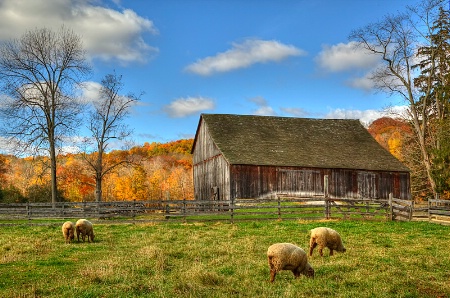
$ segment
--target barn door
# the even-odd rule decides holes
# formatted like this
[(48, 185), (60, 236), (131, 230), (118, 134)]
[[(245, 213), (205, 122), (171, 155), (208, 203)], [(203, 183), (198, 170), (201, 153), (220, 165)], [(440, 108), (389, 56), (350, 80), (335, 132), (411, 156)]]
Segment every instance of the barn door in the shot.
[(376, 182), (376, 175), (375, 173), (365, 172), (360, 172), (359, 171), (357, 181), (358, 179), (358, 189), (357, 193), (359, 198), (368, 198), (372, 199), (374, 198), (378, 198), (378, 190)]
[(316, 170), (300, 170), (280, 169), (277, 171), (278, 191), (281, 193), (293, 194), (309, 196), (318, 195), (322, 195), (324, 191), (323, 188), (323, 182), (320, 171)]

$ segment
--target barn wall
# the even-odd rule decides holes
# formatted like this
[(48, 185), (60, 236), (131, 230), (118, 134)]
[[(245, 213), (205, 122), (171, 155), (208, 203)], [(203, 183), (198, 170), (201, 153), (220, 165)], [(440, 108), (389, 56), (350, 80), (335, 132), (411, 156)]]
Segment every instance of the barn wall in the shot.
[(211, 138), (207, 126), (204, 122), (201, 122), (198, 129), (196, 142), (193, 154), (194, 195), (196, 199), (200, 199), (209, 200), (213, 199), (222, 200), (227, 200), (230, 196), (229, 165)]
[(256, 166), (246, 165), (232, 165), (230, 169), (230, 180), (231, 190), (230, 195), (235, 198), (254, 198), (275, 192), (277, 193), (298, 194), (308, 196), (317, 196), (324, 195), (325, 191), (324, 186), (324, 176), (328, 175), (328, 195), (333, 198), (376, 198), (387, 199), (390, 192), (397, 198), (406, 199), (410, 199), (410, 190), (409, 173), (397, 172), (387, 172), (367, 171), (344, 169), (321, 169), (311, 168), (289, 167)]

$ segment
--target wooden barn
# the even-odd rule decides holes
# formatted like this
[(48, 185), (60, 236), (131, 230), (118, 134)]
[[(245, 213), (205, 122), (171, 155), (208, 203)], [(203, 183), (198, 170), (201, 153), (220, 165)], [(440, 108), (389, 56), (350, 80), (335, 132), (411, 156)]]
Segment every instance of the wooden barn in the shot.
[(410, 199), (410, 170), (380, 145), (357, 120), (329, 119), (317, 119), (221, 114), (201, 114), (192, 150), (193, 156), (194, 194), (196, 199), (205, 200), (224, 200), (262, 197), (279, 193), (306, 196), (321, 196), (326, 195), (332, 198), (353, 198), (388, 199), (390, 192), (395, 198)]

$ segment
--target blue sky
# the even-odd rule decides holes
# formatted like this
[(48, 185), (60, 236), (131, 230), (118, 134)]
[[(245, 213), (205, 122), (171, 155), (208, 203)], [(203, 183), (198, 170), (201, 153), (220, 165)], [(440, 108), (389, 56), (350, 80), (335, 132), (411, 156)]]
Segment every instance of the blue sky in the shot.
[(320, 118), (346, 118), (359, 119), (366, 124), (383, 115), (382, 110), (390, 105), (401, 107), (404, 103), (393, 97), (374, 92), (366, 76), (379, 62), (371, 56), (355, 51), (347, 37), (353, 30), (379, 20), (386, 14), (404, 11), (407, 5), (415, 4), (410, 0), (227, 0), (114, 0), (0, 0), (0, 41), (19, 37), (28, 30), (45, 26), (57, 30), (63, 25), (71, 28), (83, 38), (88, 57), (93, 67), (93, 72), (88, 85), (94, 88), (103, 76), (114, 71), (123, 76), (124, 92), (143, 93), (140, 103), (134, 107), (126, 122), (134, 131), (133, 139), (139, 146), (146, 142), (166, 142), (194, 136), (201, 113), (222, 113)]

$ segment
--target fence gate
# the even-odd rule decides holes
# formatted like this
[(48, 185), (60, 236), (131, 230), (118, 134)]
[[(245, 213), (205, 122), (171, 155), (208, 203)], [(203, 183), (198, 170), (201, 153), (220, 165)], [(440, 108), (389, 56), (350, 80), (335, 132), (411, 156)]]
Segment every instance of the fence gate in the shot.
[(389, 203), (391, 210), (390, 215), (391, 213), (391, 220), (397, 220), (410, 221), (412, 218), (412, 216), (414, 208), (414, 201), (410, 200), (404, 200), (396, 198), (393, 198), (392, 194), (390, 194), (389, 197)]

